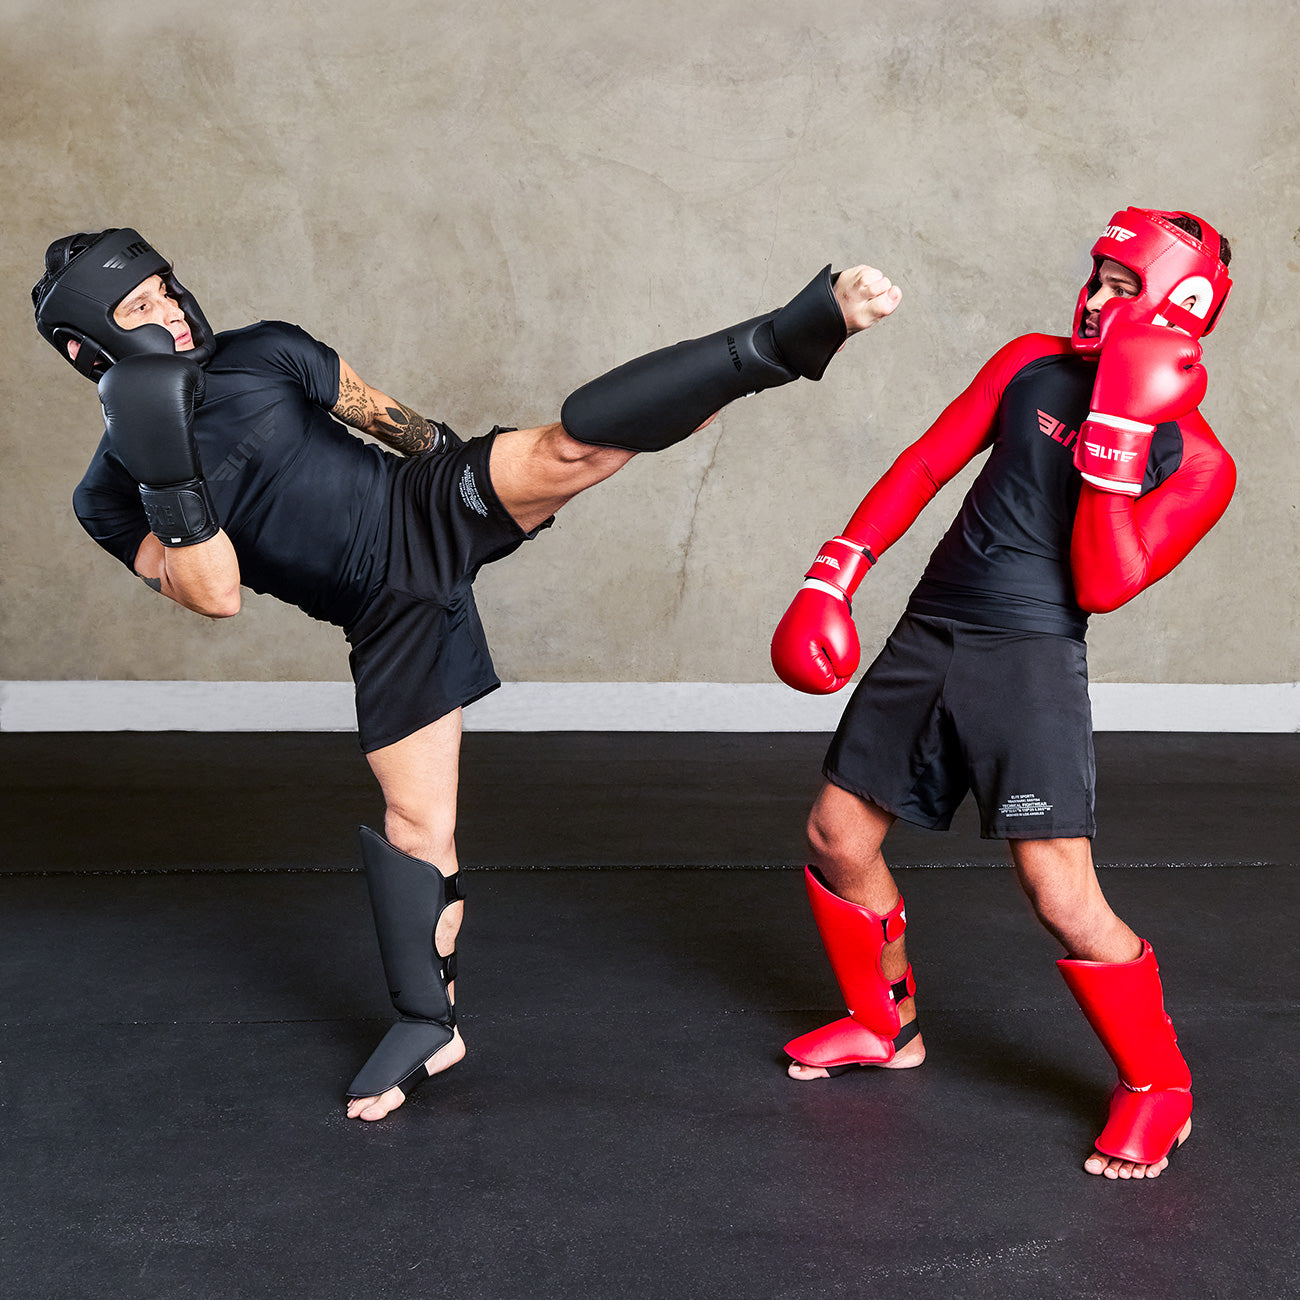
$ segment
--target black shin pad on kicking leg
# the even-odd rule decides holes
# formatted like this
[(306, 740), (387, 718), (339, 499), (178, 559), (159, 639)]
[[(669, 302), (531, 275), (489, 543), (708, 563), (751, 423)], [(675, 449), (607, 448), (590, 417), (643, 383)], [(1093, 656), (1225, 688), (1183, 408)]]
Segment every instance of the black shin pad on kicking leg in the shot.
[(428, 1077), (424, 1062), (454, 1038), (455, 1017), (447, 986), (455, 979), (455, 953), (440, 958), (435, 945), (435, 932), (440, 915), (450, 904), (463, 898), (458, 873), (446, 878), (432, 864), (401, 852), (371, 829), (360, 827), (361, 849), (381, 957), (392, 1002), (400, 1015), (347, 1089), (348, 1097), (372, 1097), (398, 1086), (407, 1095)]
[(803, 378), (820, 379), (832, 357), (847, 338), (847, 327), (833, 292), (834, 279), (827, 265), (786, 307), (701, 338), (685, 341), (635, 359), (580, 387), (563, 402), (560, 423), (573, 438), (594, 445), (617, 447), (638, 452), (662, 450), (684, 439), (734, 399)]

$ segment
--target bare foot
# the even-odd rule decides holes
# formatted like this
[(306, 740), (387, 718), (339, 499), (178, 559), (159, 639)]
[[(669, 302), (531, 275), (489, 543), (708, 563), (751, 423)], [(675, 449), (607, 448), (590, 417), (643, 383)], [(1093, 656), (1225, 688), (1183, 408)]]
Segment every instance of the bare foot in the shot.
[[(1099, 1152), (1095, 1152), (1087, 1158), (1083, 1167), (1086, 1172), (1093, 1175), (1101, 1175), (1111, 1179), (1150, 1179), (1158, 1177), (1168, 1164), (1168, 1155), (1154, 1163), (1145, 1165), (1111, 1157)], [(1192, 1123), (1189, 1117), (1175, 1144), (1175, 1149), (1185, 1141), (1191, 1132)]]
[[(878, 1064), (875, 1068), (894, 1069), (905, 1069), (917, 1067), (924, 1061), (926, 1055), (922, 1036), (919, 1035), (899, 1049), (890, 1061)], [(801, 1082), (832, 1077), (824, 1067), (805, 1065), (799, 1062), (792, 1061), (788, 1068), (788, 1076)]]
[[(346, 1116), (367, 1121), (375, 1121), (383, 1118), (403, 1104), (407, 1097), (400, 1088), (395, 1087), (375, 1097), (349, 1099)], [(429, 1058), (425, 1065), (429, 1076), (445, 1071), (462, 1059), (466, 1050), (458, 1028), (454, 1028), (452, 1040)]]
[(865, 330), (893, 312), (901, 302), (902, 291), (877, 269), (869, 266), (856, 266), (840, 273), (834, 287), (834, 295), (844, 317), (849, 335)]

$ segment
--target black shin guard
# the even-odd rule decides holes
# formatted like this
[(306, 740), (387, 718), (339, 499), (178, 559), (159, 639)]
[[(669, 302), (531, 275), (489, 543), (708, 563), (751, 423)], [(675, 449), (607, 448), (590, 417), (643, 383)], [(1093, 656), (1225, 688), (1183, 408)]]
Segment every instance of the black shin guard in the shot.
[(575, 439), (594, 445), (618, 447), (639, 452), (663, 450), (687, 437), (732, 400), (800, 378), (820, 379), (831, 359), (848, 335), (844, 319), (833, 292), (834, 280), (827, 265), (786, 307), (708, 336), (682, 342), (635, 359), (582, 386), (565, 400), (560, 414), (563, 427)]
[(446, 878), (431, 864), (397, 850), (384, 838), (363, 825), (360, 829), (361, 848), (381, 957), (392, 1001), (400, 1016), (347, 1089), (348, 1097), (374, 1097), (395, 1086), (407, 1093), (426, 1078), (425, 1061), (454, 1038), (455, 1015), (446, 986), (455, 979), (455, 953), (442, 959), (435, 948), (435, 929), (445, 907), (462, 898), (458, 873)]

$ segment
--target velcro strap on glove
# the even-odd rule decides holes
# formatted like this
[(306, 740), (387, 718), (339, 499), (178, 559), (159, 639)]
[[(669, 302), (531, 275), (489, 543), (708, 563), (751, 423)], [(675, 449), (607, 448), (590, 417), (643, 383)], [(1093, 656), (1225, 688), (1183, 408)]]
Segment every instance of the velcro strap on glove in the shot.
[(205, 480), (197, 478), (187, 482), (162, 486), (139, 485), (140, 497), (152, 532), (168, 547), (183, 547), (199, 544), (215, 536), (220, 526)]
[(847, 597), (852, 595), (865, 575), (875, 563), (874, 556), (864, 547), (842, 536), (834, 538), (823, 544), (804, 578), (831, 585)]

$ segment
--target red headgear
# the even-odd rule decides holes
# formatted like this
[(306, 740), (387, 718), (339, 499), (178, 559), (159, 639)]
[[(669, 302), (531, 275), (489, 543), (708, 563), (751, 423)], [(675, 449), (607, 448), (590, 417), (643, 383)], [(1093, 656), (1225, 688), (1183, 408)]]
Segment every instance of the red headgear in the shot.
[[(1092, 250), (1095, 274), (1080, 292), (1074, 317), (1071, 344), (1076, 352), (1089, 355), (1099, 351), (1102, 339), (1081, 337), (1086, 302), (1097, 290), (1102, 259), (1112, 259), (1135, 273), (1143, 283), (1140, 294), (1110, 309), (1134, 321), (1176, 326), (1197, 339), (1212, 330), (1233, 283), (1220, 259), (1221, 239), (1217, 231), (1199, 218), (1195, 218), (1203, 232), (1199, 240), (1171, 222), (1170, 218), (1192, 214), (1129, 208), (1115, 214)], [(1188, 309), (1181, 305), (1189, 298), (1194, 300)]]

